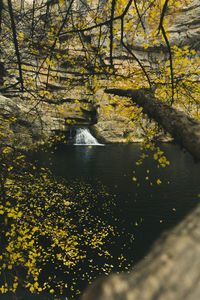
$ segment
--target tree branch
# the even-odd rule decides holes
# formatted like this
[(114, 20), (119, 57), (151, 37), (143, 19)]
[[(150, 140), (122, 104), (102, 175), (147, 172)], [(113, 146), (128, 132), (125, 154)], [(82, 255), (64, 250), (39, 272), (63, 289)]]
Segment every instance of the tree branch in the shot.
[(21, 64), (20, 54), (19, 52), (18, 43), (17, 39), (16, 28), (14, 20), (12, 5), (12, 4), (11, 0), (7, 0), (8, 4), (10, 18), (11, 22), (11, 26), (13, 35), (13, 40), (15, 48), (15, 51), (17, 59), (18, 66), (19, 72), (20, 81), (21, 85), (21, 90), (23, 91), (24, 88), (23, 79)]
[(2, 18), (3, 4), (3, 0), (0, 0), (0, 35), (1, 33), (1, 28), (2, 22)]
[(169, 54), (170, 65), (171, 81), (171, 88), (172, 92), (171, 105), (174, 103), (174, 80), (173, 67), (172, 54), (170, 44), (168, 39), (164, 28), (162, 24), (161, 26), (161, 30), (167, 46)]
[(200, 299), (200, 274), (199, 270), (200, 258), (200, 204), (196, 209), (191, 212), (180, 224), (168, 232), (163, 234), (160, 238), (154, 245), (148, 255), (136, 265), (130, 273), (112, 274), (106, 277), (99, 278), (85, 291), (80, 300), (123, 300), (127, 299), (136, 300), (167, 300), (171, 299), (175, 300), (196, 300)]
[(163, 27), (163, 22), (164, 18), (167, 8), (167, 7), (169, 0), (166, 0), (163, 6), (163, 7), (162, 11), (159, 25), (158, 30), (158, 34), (160, 32), (162, 25)]
[(129, 48), (124, 42), (124, 36), (123, 34), (124, 30), (123, 26), (124, 28), (124, 21), (122, 16), (121, 21), (121, 43), (122, 45), (127, 51), (137, 62), (141, 68), (145, 76), (146, 77), (149, 84), (150, 90), (152, 87), (152, 86), (150, 78), (144, 67), (140, 61), (136, 56)]
[(118, 96), (128, 97), (132, 98), (133, 102), (139, 106), (143, 108), (143, 112), (160, 124), (166, 131), (170, 133), (177, 143), (186, 149), (196, 160), (200, 161), (200, 123), (196, 119), (188, 117), (186, 114), (158, 100), (153, 94), (150, 89), (140, 89), (136, 90), (130, 89), (125, 90), (121, 89), (117, 89), (106, 89), (105, 92), (109, 94), (120, 95)]
[(113, 26), (114, 14), (115, 10), (116, 0), (112, 0), (111, 14), (110, 21), (110, 63), (112, 67), (113, 65), (113, 54), (112, 56), (113, 52)]
[(164, 38), (168, 49), (169, 55), (170, 64), (171, 82), (172, 95), (171, 104), (173, 104), (174, 100), (174, 80), (173, 67), (172, 54), (170, 44), (168, 39), (167, 36), (166, 32), (164, 28), (163, 23), (166, 11), (167, 11), (167, 7), (169, 0), (166, 0), (163, 7), (162, 11), (159, 25), (158, 30), (158, 35), (161, 29), (162, 34)]
[(136, 0), (134, 0), (134, 3), (138, 17), (142, 26), (144, 31), (145, 31), (145, 27), (143, 22), (142, 19), (142, 18), (139, 11)]

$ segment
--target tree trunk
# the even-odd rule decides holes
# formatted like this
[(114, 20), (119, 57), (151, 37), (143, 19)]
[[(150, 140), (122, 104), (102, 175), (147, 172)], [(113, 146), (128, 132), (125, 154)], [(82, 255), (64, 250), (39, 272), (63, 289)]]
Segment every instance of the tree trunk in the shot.
[[(178, 225), (173, 229), (163, 234), (159, 240), (155, 243), (146, 258), (141, 261), (129, 274), (115, 274), (99, 279), (90, 287), (86, 291), (81, 298), (81, 300), (169, 300), (200, 300), (200, 204), (196, 209), (191, 213)], [(137, 104), (143, 108), (143, 112), (156, 121), (175, 138), (175, 140), (189, 151), (196, 159), (200, 160), (200, 123), (193, 119), (188, 117), (182, 112), (161, 102), (149, 91), (145, 89), (137, 90), (107, 89), (106, 93), (129, 97)]]
[(166, 131), (170, 133), (177, 143), (183, 147), (189, 152), (191, 153), (196, 160), (200, 160), (200, 123), (196, 119), (188, 117), (185, 113), (178, 110), (177, 109), (162, 102), (157, 99), (150, 90), (146, 89), (141, 89), (137, 90), (129, 89), (125, 90), (121, 89), (117, 89), (106, 89), (105, 92), (111, 94), (117, 95), (125, 97), (129, 97), (139, 106), (143, 108), (143, 112), (148, 115), (148, 117), (153, 119), (161, 125)]
[(114, 274), (96, 281), (82, 296), (80, 300), (168, 300), (200, 300), (200, 205), (177, 226), (172, 230), (162, 235), (161, 237), (154, 245), (148, 256), (139, 263), (136, 266), (129, 274), (122, 274), (118, 275)]

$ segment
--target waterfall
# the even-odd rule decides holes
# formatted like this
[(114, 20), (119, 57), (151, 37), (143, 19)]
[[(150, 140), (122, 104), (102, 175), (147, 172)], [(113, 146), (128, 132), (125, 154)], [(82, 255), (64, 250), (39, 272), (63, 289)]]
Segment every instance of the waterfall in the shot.
[(75, 141), (74, 145), (88, 145), (103, 146), (103, 144), (99, 144), (96, 138), (92, 136), (92, 135), (89, 130), (90, 129), (84, 128), (78, 128), (76, 131)]

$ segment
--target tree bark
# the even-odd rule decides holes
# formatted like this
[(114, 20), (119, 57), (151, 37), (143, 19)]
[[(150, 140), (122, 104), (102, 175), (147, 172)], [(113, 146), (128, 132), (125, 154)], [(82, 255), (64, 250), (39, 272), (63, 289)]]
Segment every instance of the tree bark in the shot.
[(81, 300), (168, 300), (200, 300), (200, 210), (200, 204), (199, 206), (177, 226), (172, 230), (162, 235), (160, 239), (155, 244), (147, 257), (137, 264), (135, 268), (128, 274), (122, 274), (118, 275), (114, 274), (97, 280), (92, 286), (88, 288), (81, 298)]
[(128, 89), (126, 90), (113, 88), (115, 89), (106, 89), (105, 92), (107, 93), (125, 97), (129, 97), (139, 106), (143, 108), (143, 112), (149, 116), (147, 117), (154, 119), (160, 125), (168, 132), (170, 133), (177, 143), (183, 147), (198, 161), (200, 160), (200, 123), (196, 119), (188, 117), (185, 113), (180, 111), (175, 108), (164, 103), (158, 100), (149, 89), (137, 89), (139, 90)]

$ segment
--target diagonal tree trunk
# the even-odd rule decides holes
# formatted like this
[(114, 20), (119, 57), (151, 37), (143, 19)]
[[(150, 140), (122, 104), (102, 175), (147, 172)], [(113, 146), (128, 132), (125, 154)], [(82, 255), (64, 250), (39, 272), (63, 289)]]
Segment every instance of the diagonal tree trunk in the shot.
[(100, 278), (90, 287), (86, 291), (81, 298), (81, 300), (200, 300), (200, 210), (200, 204), (198, 207), (177, 226), (166, 234), (165, 232), (158, 241), (154, 245), (147, 257), (137, 264), (130, 274), (113, 274), (107, 277)]
[[(153, 246), (147, 257), (137, 264), (133, 270), (128, 274), (113, 274), (107, 277), (103, 277), (95, 281), (93, 285), (87, 289), (80, 300), (160, 300), (200, 300), (200, 294), (200, 205), (198, 205), (182, 222), (173, 229), (168, 232), (163, 234), (159, 240)], [(163, 126), (174, 137), (176, 141), (187, 149), (196, 159), (200, 160), (200, 123), (174, 108), (156, 99), (151, 91), (144, 89), (137, 90), (107, 89), (106, 93), (117, 95), (125, 97), (129, 97), (137, 104), (143, 108), (143, 112)]]
[(200, 123), (196, 119), (188, 117), (185, 113), (178, 110), (158, 100), (149, 89), (140, 89), (136, 90), (132, 89), (126, 89), (128, 90), (114, 88), (112, 89), (106, 89), (105, 92), (107, 93), (125, 97), (129, 97), (139, 106), (143, 108), (143, 112), (148, 115), (148, 117), (153, 119), (161, 125), (166, 131), (170, 133), (177, 143), (183, 147), (198, 161), (200, 160)]

